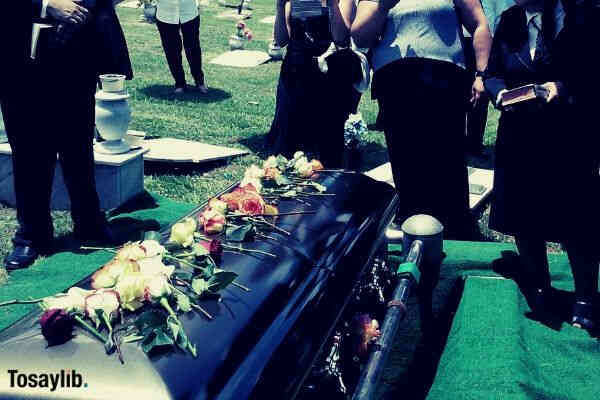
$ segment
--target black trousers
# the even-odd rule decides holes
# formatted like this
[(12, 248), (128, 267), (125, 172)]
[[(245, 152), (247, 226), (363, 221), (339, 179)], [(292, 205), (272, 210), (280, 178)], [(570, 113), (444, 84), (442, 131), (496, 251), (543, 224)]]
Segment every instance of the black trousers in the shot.
[(438, 219), (445, 227), (445, 237), (462, 240), (476, 238), (476, 226), (469, 209), (467, 169), (465, 162), (465, 118), (469, 97), (469, 78), (465, 71), (450, 63), (426, 59), (407, 59), (390, 63), (377, 71), (374, 78), (377, 82), (377, 97), (382, 108), (384, 129), (395, 185), (400, 197), (400, 204), (396, 220), (401, 223), (410, 216), (421, 213), (431, 215)]
[(182, 49), (185, 49), (186, 57), (190, 66), (191, 72), (196, 84), (200, 85), (204, 85), (204, 75), (202, 69), (202, 56), (199, 37), (199, 30), (200, 18), (199, 16), (183, 24), (171, 24), (162, 22), (157, 20), (156, 24), (160, 35), (162, 44), (170, 71), (175, 81), (176, 88), (184, 88), (186, 84), (185, 74), (182, 62)]
[(13, 169), (19, 227), (14, 239), (15, 245), (29, 245), (41, 250), (49, 249), (53, 236), (53, 227), (50, 211), (51, 192), (56, 163), (60, 160), (65, 182), (71, 201), (71, 213), (76, 230), (91, 230), (98, 224), (106, 222), (101, 212), (95, 185), (94, 162), (92, 143), (94, 132), (94, 95), (96, 84), (96, 76), (84, 40), (80, 39), (65, 47), (49, 49), (42, 41), (38, 46), (38, 58), (24, 70), (19, 93), (15, 91), (3, 99), (2, 108), (7, 134), (12, 150)]

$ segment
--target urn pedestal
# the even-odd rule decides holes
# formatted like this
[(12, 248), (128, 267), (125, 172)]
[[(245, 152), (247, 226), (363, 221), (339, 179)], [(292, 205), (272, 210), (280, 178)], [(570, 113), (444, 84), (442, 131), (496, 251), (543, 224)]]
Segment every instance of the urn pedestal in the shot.
[(231, 35), (229, 41), (229, 45), (231, 50), (240, 50), (244, 48), (244, 39), (236, 35)]
[(284, 55), (284, 49), (276, 44), (274, 40), (269, 44), (268, 50), (267, 52), (270, 57), (275, 60), (282, 60)]

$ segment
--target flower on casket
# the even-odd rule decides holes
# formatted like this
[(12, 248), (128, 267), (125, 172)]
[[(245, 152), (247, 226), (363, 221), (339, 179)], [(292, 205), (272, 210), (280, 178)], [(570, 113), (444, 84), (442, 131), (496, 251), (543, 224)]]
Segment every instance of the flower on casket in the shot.
[(162, 256), (156, 256), (143, 259), (138, 261), (139, 267), (141, 273), (147, 275), (163, 275), (170, 278), (174, 271), (175, 267), (172, 265), (165, 265), (162, 261)]
[(163, 275), (155, 275), (146, 281), (144, 289), (144, 300), (151, 302), (158, 302), (161, 298), (168, 297), (172, 292), (171, 286), (168, 282), (167, 278)]
[(238, 208), (241, 213), (248, 215), (259, 215), (265, 213), (265, 202), (261, 196), (257, 193), (253, 192), (246, 192), (239, 200), (238, 204)]
[(102, 313), (108, 322), (118, 315), (118, 311), (120, 306), (119, 295), (116, 290), (108, 290), (100, 289), (86, 297), (85, 302), (85, 310), (86, 316), (92, 320), (97, 328), (100, 324), (100, 319), (99, 314)]
[(138, 260), (146, 257), (146, 250), (140, 244), (140, 242), (135, 242), (133, 243), (129, 243), (125, 245), (120, 249), (117, 252), (114, 258), (121, 261), (134, 260)]
[(145, 253), (145, 258), (160, 256), (162, 257), (167, 251), (165, 247), (161, 245), (158, 241), (154, 240), (145, 240), (140, 243), (140, 247), (144, 249)]
[(318, 160), (316, 159), (312, 159), (310, 162), (310, 163), (314, 172), (315, 171), (323, 170), (324, 168), (323, 164)]
[(299, 175), (303, 177), (309, 177), (311, 176), (313, 172), (313, 168), (311, 162), (309, 162), (307, 158), (303, 156), (301, 157), (295, 161), (294, 166), (294, 171)]
[(131, 260), (119, 260), (114, 258), (106, 264), (92, 275), (91, 281), (91, 285), (93, 289), (107, 288), (111, 288), (115, 286), (121, 275), (131, 272), (140, 272), (140, 267), (138, 262)]
[(269, 167), (265, 169), (265, 178), (268, 179), (275, 180), (282, 175), (279, 169), (275, 167)]
[(208, 234), (220, 233), (224, 230), (226, 222), (225, 216), (216, 210), (211, 208), (204, 211), (200, 216), (199, 221), (202, 224), (204, 232)]
[(260, 193), (262, 190), (262, 184), (260, 179), (259, 178), (249, 177), (244, 177), (240, 183), (240, 187), (244, 188), (250, 184), (253, 188), (255, 192)]
[(85, 298), (94, 291), (90, 290), (87, 290), (76, 287), (73, 287), (68, 290), (66, 294), (60, 294), (44, 298), (42, 302), (42, 307), (47, 310), (50, 309), (57, 309), (65, 311), (67, 313), (83, 313), (85, 309)]
[(246, 169), (244, 174), (244, 178), (253, 179), (260, 179), (264, 177), (264, 169), (260, 168), (253, 164), (251, 166)]
[(169, 242), (175, 243), (180, 245), (183, 247), (189, 247), (193, 243), (194, 239), (194, 233), (197, 228), (197, 223), (195, 219), (187, 216), (184, 220), (173, 225), (171, 229), (171, 234), (169, 240)]
[(373, 319), (367, 314), (361, 314), (354, 317), (354, 334), (359, 337), (359, 344), (356, 351), (360, 358), (367, 356), (369, 344), (378, 338), (382, 334), (379, 330), (379, 324), (377, 320)]
[(279, 211), (277, 207), (269, 204), (265, 204), (264, 213), (264, 214), (272, 216), (277, 216), (279, 213)]
[(121, 276), (115, 287), (116, 292), (118, 293), (122, 308), (126, 309), (130, 311), (135, 311), (143, 305), (144, 297), (144, 292), (147, 282), (151, 277), (151, 276), (138, 272), (129, 272)]
[(269, 156), (263, 163), (263, 168), (266, 170), (272, 168), (277, 168), (279, 164), (276, 156)]
[(73, 317), (68, 313), (61, 309), (47, 309), (40, 318), (41, 331), (49, 346), (61, 345), (67, 342), (73, 338), (74, 322)]
[(228, 207), (227, 203), (223, 201), (216, 198), (213, 198), (209, 200), (208, 204), (208, 208), (213, 209), (224, 215), (226, 214)]

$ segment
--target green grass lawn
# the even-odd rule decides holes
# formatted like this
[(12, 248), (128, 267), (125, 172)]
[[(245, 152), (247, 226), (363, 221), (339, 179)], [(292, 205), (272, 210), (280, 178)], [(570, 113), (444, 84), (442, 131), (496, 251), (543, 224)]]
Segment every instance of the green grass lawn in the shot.
[[(175, 96), (173, 92), (173, 82), (167, 66), (155, 25), (140, 22), (141, 9), (117, 8), (126, 35), (135, 75), (134, 80), (127, 82), (132, 110), (131, 129), (142, 130), (151, 136), (166, 136), (248, 149), (252, 154), (225, 163), (196, 167), (146, 167), (145, 186), (147, 190), (172, 199), (193, 203), (200, 203), (212, 194), (239, 179), (248, 165), (257, 161), (263, 152), (263, 137), (268, 131), (274, 114), (276, 86), (281, 62), (270, 62), (255, 68), (234, 68), (209, 64), (210, 60), (228, 50), (228, 37), (235, 31), (235, 22), (229, 19), (218, 19), (218, 14), (229, 9), (218, 6), (215, 0), (201, 10), (201, 41), (206, 82), (210, 89), (208, 96), (192, 93)], [(266, 50), (272, 34), (272, 25), (260, 23), (261, 18), (275, 14), (272, 0), (254, 0), (252, 18), (245, 21), (256, 37), (245, 47), (250, 50)], [(368, 131), (361, 149), (362, 169), (369, 169), (387, 161), (383, 132)], [(14, 210), (0, 205), (0, 260), (11, 250), (11, 239), (17, 227)], [(374, 123), (377, 113), (377, 106), (368, 92), (363, 95), (360, 111), (368, 125)], [(54, 212), (56, 235), (64, 234), (72, 228), (70, 218), (66, 212)], [(492, 109), (485, 138), (486, 144), (494, 144), (498, 113)], [(194, 82), (188, 72), (188, 82)], [(183, 67), (188, 70), (186, 61)]]

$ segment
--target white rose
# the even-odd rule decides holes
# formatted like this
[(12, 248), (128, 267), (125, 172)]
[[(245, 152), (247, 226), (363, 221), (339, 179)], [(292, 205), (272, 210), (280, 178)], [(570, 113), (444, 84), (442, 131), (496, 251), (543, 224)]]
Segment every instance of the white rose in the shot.
[(146, 255), (145, 249), (141, 247), (139, 241), (134, 243), (130, 243), (125, 245), (119, 250), (116, 252), (115, 259), (123, 261), (132, 260), (138, 260), (147, 256)]
[(163, 275), (169, 277), (173, 274), (175, 267), (173, 266), (168, 266), (163, 263), (161, 256), (154, 256), (156, 257), (151, 257), (140, 260), (138, 262), (142, 274), (150, 276), (159, 275)]
[(149, 277), (146, 275), (139, 272), (130, 272), (121, 276), (115, 287), (115, 289), (119, 295), (122, 307), (130, 311), (134, 311), (143, 305), (144, 295), (144, 290)]
[(301, 151), (298, 151), (294, 153), (293, 160), (297, 160), (303, 157), (304, 155), (305, 154)]
[(215, 210), (221, 214), (225, 215), (228, 209), (227, 203), (223, 201), (216, 198), (212, 198), (208, 203), (208, 207), (211, 209)]
[(148, 301), (154, 302), (158, 301), (162, 298), (170, 295), (172, 291), (166, 277), (162, 275), (156, 275), (147, 281), (144, 291), (144, 298)]
[(166, 249), (159, 242), (155, 240), (143, 240), (140, 245), (145, 251), (146, 257), (154, 257), (159, 255), (161, 256), (165, 254), (166, 253)]
[(99, 290), (85, 298), (85, 311), (87, 316), (98, 326), (100, 322), (97, 313), (98, 310), (104, 312), (109, 321), (115, 316), (120, 305), (117, 291), (112, 290)]
[(85, 290), (77, 287), (73, 287), (68, 290), (66, 294), (58, 294), (58, 295), (45, 298), (42, 303), (46, 309), (61, 309), (68, 313), (73, 312), (83, 313), (85, 309), (85, 298), (94, 291), (89, 290)]
[(262, 189), (262, 184), (259, 179), (243, 177), (245, 178), (241, 181), (240, 186), (242, 187), (248, 184), (251, 184), (256, 189), (257, 193), (260, 193)]
[(277, 168), (278, 166), (278, 162), (276, 157), (274, 156), (269, 156), (263, 163), (263, 169), (272, 168)]
[(260, 179), (264, 177), (264, 170), (253, 164), (245, 171), (244, 176), (245, 178), (258, 179)]

